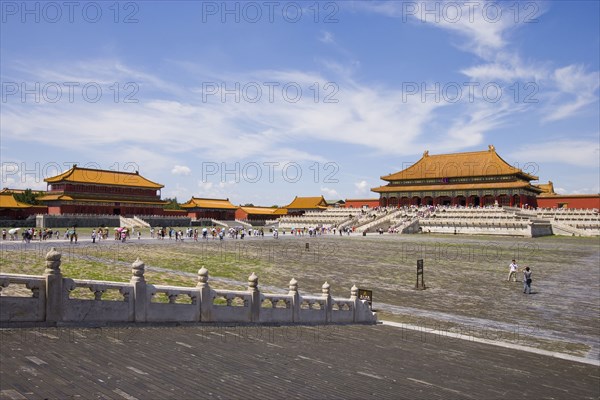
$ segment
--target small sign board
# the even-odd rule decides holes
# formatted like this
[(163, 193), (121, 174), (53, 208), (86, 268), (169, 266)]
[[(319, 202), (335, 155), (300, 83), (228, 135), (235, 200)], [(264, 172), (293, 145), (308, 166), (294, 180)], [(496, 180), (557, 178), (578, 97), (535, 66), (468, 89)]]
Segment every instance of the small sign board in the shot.
[(417, 262), (417, 279), (415, 289), (422, 290), (426, 289), (424, 282), (424, 264), (423, 259), (418, 259)]
[(367, 300), (368, 303), (371, 308), (372, 306), (372, 290), (360, 289), (359, 287), (358, 292), (358, 299), (361, 300)]

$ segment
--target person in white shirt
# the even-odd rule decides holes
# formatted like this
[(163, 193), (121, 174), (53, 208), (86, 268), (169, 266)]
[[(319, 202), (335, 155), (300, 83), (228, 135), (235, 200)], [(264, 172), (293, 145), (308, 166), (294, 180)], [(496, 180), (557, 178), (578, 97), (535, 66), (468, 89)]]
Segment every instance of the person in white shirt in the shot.
[(518, 270), (518, 266), (515, 260), (513, 259), (511, 264), (509, 266), (509, 273), (507, 281), (510, 281), (512, 276), (514, 282), (516, 282), (517, 281), (516, 274)]

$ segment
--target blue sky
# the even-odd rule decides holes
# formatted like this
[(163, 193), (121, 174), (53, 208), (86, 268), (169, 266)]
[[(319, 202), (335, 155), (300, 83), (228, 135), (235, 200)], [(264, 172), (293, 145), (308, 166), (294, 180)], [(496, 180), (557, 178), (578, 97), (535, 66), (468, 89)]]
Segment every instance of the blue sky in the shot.
[(411, 165), (428, 149), (431, 154), (485, 150), (491, 143), (506, 161), (539, 177), (542, 184), (552, 179), (557, 190), (564, 193), (596, 193), (600, 192), (599, 61), (599, 1), (512, 2), (288, 1), (227, 2), (157, 1), (105, 2), (1, 2), (0, 42), (2, 187), (45, 188), (44, 178), (66, 170), (70, 164), (106, 169), (134, 171), (165, 185), (162, 197), (229, 197), (234, 204), (285, 205), (296, 196), (324, 195), (328, 198), (375, 198), (369, 189), (385, 183), (378, 178)]

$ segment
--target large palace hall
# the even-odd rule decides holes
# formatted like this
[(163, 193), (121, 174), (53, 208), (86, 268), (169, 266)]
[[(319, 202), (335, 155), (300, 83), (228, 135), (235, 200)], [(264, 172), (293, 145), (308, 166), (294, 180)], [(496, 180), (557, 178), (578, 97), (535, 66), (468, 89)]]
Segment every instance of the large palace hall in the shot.
[(402, 171), (381, 177), (382, 180), (387, 181), (387, 185), (371, 189), (380, 195), (380, 206), (441, 205), (474, 206), (500, 205), (505, 206), (536, 206), (536, 197), (545, 191), (541, 186), (532, 185), (530, 181), (537, 181), (538, 177), (527, 173), (510, 165), (497, 154), (494, 146), (490, 145), (487, 151), (432, 155), (425, 151), (421, 159)]

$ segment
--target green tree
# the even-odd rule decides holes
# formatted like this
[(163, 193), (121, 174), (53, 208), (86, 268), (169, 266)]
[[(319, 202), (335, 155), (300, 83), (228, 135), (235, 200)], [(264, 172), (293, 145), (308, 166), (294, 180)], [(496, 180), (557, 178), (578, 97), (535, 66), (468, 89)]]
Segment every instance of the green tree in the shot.
[(20, 202), (32, 205), (39, 205), (40, 203), (36, 198), (36, 196), (30, 188), (28, 188), (22, 193), (18, 193), (14, 194), (15, 199)]
[(176, 197), (172, 198), (166, 198), (163, 200), (168, 202), (169, 203), (164, 206), (164, 209), (177, 210), (178, 210), (182, 209), (178, 202)]

